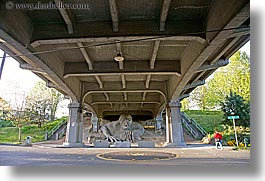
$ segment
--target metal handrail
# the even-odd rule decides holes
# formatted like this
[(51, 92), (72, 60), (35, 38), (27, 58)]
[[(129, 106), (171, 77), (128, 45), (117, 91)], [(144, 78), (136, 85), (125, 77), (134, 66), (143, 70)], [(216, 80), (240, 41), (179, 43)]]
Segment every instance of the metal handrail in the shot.
[(194, 119), (189, 117), (185, 112), (181, 112), (182, 115), (188, 120), (189, 120), (190, 124), (193, 124), (200, 132), (204, 137), (205, 135), (206, 137), (207, 133)]
[(67, 127), (65, 124), (65, 127), (61, 130), (59, 134), (59, 138), (61, 138), (65, 132)]
[(47, 133), (47, 138), (50, 138), (61, 126), (67, 122), (67, 120), (62, 120), (62, 122), (54, 127), (53, 128), (52, 130)]
[(198, 137), (193, 129), (187, 122), (185, 119), (180, 119), (183, 121), (181, 122), (185, 124), (183, 125), (187, 128), (194, 138), (198, 138)]
[(188, 120), (190, 124), (192, 124), (192, 120), (191, 122), (192, 118), (189, 117), (186, 113), (182, 112), (181, 111), (182, 116), (183, 116)]
[(200, 126), (202, 125), (200, 125), (192, 118), (191, 120), (193, 125), (200, 131), (203, 136), (206, 136), (207, 134), (207, 132)]

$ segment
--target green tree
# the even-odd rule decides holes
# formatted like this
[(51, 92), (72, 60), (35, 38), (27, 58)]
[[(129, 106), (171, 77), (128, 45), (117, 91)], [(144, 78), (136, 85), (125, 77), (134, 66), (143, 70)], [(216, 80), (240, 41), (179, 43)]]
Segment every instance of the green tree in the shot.
[(41, 128), (41, 126), (45, 120), (49, 119), (54, 120), (56, 111), (57, 111), (58, 107), (58, 105), (63, 98), (63, 95), (56, 90), (52, 88), (48, 88), (45, 84), (44, 82), (37, 82), (30, 92), (29, 93), (26, 99), (26, 107), (32, 114), (32, 118)]
[(190, 96), (189, 100), (194, 104), (201, 110), (205, 110), (209, 109), (209, 105), (208, 107), (206, 100), (207, 90), (207, 88), (208, 90), (207, 85), (204, 85), (197, 87), (192, 93)]
[(225, 100), (225, 97), (229, 95), (231, 90), (237, 94), (243, 97), (243, 100), (250, 101), (250, 60), (246, 53), (239, 51), (233, 55), (230, 59), (230, 63), (226, 66), (222, 67), (215, 71), (211, 77), (207, 80), (205, 85), (197, 88), (192, 92), (191, 97), (191, 101), (195, 101), (200, 109), (212, 109), (220, 107), (220, 103)]
[(53, 88), (50, 89), (51, 99), (50, 109), (51, 111), (51, 120), (54, 120), (55, 118), (56, 111), (58, 110), (58, 106), (60, 102), (64, 99), (64, 97), (60, 92)]
[(21, 128), (22, 130), (23, 126), (25, 126), (30, 124), (30, 116), (31, 116), (29, 112), (24, 110), (22, 110), (22, 108), (18, 110), (12, 110), (7, 112), (6, 115), (6, 120), (9, 120), (14, 126), (18, 128), (18, 141), (21, 142), (21, 136), (22, 138), (21, 132)]
[(5, 116), (5, 112), (12, 110), (11, 109), (7, 101), (5, 100), (1, 97), (0, 98), (0, 119), (4, 119)]
[(181, 102), (181, 109), (182, 111), (189, 110), (189, 102), (187, 98), (184, 98)]
[(232, 121), (228, 119), (228, 116), (234, 115), (238, 115), (239, 117), (236, 122), (236, 126), (250, 127), (250, 105), (249, 101), (244, 101), (243, 97), (239, 95), (234, 92), (230, 92), (230, 95), (225, 97), (225, 99), (222, 103), (221, 101), (221, 108), (223, 112), (224, 116), (224, 120), (223, 123), (230, 126), (234, 126), (233, 125)]

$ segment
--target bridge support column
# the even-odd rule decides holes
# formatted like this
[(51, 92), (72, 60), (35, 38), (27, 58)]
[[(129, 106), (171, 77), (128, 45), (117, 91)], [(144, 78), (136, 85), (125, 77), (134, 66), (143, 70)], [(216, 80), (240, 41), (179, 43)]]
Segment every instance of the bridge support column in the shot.
[(93, 115), (91, 119), (93, 132), (98, 132), (99, 128), (99, 120), (97, 116), (95, 115)]
[(167, 124), (166, 138), (167, 145), (165, 146), (169, 147), (184, 146), (187, 144), (184, 141), (183, 130), (181, 121), (180, 108), (180, 102), (178, 101), (171, 101), (169, 104), (169, 105), (166, 110), (167, 116), (167, 121), (166, 119)]
[(64, 143), (63, 144), (64, 146), (71, 147), (81, 147), (83, 146), (82, 139), (82, 117), (81, 104), (79, 103), (71, 103), (68, 105), (69, 111), (69, 116), (67, 125), (66, 138)]
[(89, 136), (89, 132), (92, 126), (91, 119), (91, 113), (85, 113), (83, 116), (83, 130), (82, 128), (83, 135), (82, 140), (84, 144), (87, 143), (88, 143), (88, 140), (90, 139), (88, 139), (90, 135)]
[(166, 144), (168, 144), (172, 142), (172, 132), (171, 134), (172, 125), (171, 121), (170, 108), (169, 106), (166, 106), (166, 129), (165, 127), (166, 131)]
[(158, 130), (162, 129), (163, 120), (162, 115), (158, 115), (155, 120), (156, 122), (155, 129)]

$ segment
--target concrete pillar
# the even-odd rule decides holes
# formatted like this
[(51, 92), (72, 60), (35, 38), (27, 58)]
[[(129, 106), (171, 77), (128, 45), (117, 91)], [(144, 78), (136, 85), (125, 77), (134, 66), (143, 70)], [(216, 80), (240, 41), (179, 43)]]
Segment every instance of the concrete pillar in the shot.
[(156, 120), (155, 118), (156, 123), (155, 127), (156, 125), (155, 129), (157, 130), (160, 130), (162, 127), (163, 120), (162, 115), (159, 114), (156, 118)]
[(97, 116), (95, 115), (93, 115), (91, 119), (92, 124), (93, 128), (92, 126), (93, 132), (98, 132), (99, 128), (99, 120)]
[(183, 131), (181, 119), (180, 110), (180, 102), (178, 101), (172, 101), (169, 103), (170, 113), (170, 118), (171, 118), (169, 122), (167, 123), (169, 124), (168, 129), (170, 129), (168, 132), (169, 135), (167, 136), (169, 137), (167, 141), (168, 144), (166, 145), (169, 147), (181, 146), (185, 146), (186, 145), (184, 141)]
[(79, 147), (83, 146), (82, 139), (82, 120), (81, 115), (82, 117), (81, 105), (78, 103), (71, 103), (68, 105), (69, 111), (69, 116), (67, 125), (66, 138), (64, 143), (63, 144), (64, 146), (75, 147)]
[(58, 131), (55, 135), (55, 140), (59, 140), (59, 134)]
[(83, 134), (82, 139), (83, 139), (83, 143), (88, 143), (88, 139), (90, 135), (89, 134), (90, 129), (92, 128), (91, 117), (91, 113), (85, 113), (83, 116), (83, 132), (82, 130)]
[(165, 127), (166, 131), (166, 144), (168, 144), (172, 142), (171, 135), (172, 135), (171, 132), (172, 127), (171, 126), (171, 122), (170, 107), (168, 106), (166, 106), (166, 129)]

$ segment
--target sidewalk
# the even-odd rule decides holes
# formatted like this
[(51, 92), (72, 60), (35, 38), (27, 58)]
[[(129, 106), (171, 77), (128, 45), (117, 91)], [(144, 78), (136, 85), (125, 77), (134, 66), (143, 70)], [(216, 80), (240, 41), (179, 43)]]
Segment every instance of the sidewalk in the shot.
[(238, 166), (242, 165), (246, 166), (250, 166), (250, 150), (240, 150), (236, 151), (231, 148), (233, 147), (226, 147), (222, 150), (216, 149), (214, 145), (196, 144), (189, 144), (186, 146), (178, 148), (99, 148), (88, 147), (78, 148), (62, 148), (62, 144), (38, 143), (30, 147), (20, 146), (0, 145), (0, 166), (40, 166), (38, 165), (46, 166), (56, 165), (59, 166), (75, 166), (110, 165), (133, 165), (156, 166), (196, 165), (205, 167), (230, 165)]

